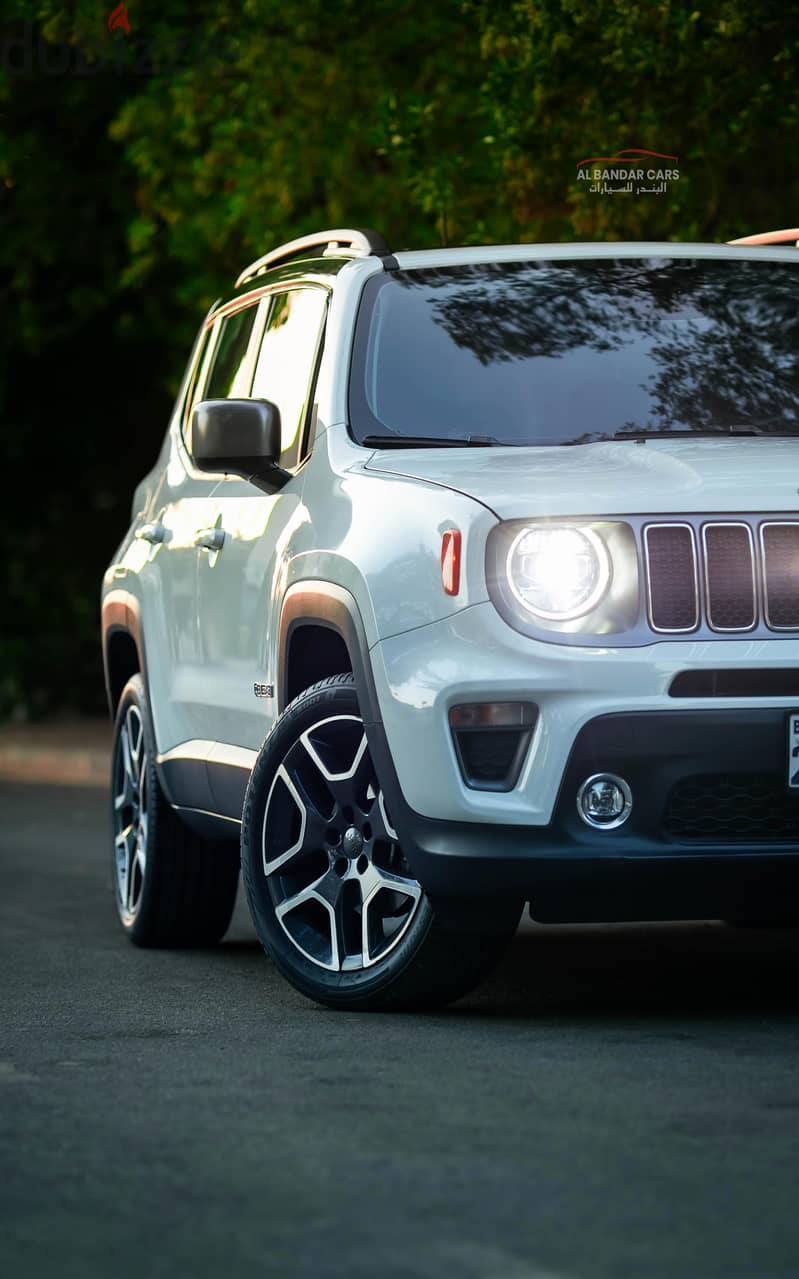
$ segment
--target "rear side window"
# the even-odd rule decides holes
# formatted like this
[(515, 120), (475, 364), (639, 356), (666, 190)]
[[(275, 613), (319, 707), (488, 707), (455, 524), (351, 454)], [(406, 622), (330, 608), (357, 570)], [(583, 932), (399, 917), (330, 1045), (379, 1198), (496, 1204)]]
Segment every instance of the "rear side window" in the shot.
[(282, 437), (281, 466), (285, 469), (295, 468), (304, 455), (304, 440), (309, 408), (313, 390), (318, 351), (324, 320), (328, 295), (324, 289), (298, 288), (273, 296), (257, 360), (251, 394), (253, 398), (265, 398), (277, 404), (281, 413)]
[(258, 307), (253, 305), (217, 321), (221, 328), (208, 380), (203, 392), (203, 399), (216, 399), (247, 396), (249, 391), (249, 372), (246, 361), (248, 347)]

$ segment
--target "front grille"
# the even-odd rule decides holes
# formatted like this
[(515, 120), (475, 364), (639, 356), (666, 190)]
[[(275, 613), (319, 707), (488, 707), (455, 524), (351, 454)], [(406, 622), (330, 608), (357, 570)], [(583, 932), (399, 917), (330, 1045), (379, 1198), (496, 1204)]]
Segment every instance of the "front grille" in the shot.
[(765, 610), (768, 624), (774, 629), (795, 629), (799, 627), (799, 592), (796, 587), (799, 574), (799, 524), (783, 523), (770, 523), (762, 525), (761, 534), (765, 571)]
[(703, 541), (708, 622), (714, 630), (725, 631), (751, 629), (757, 621), (755, 567), (752, 535), (747, 524), (707, 524), (703, 529)]
[(693, 528), (684, 524), (664, 524), (646, 527), (644, 537), (647, 559), (650, 617), (654, 629), (666, 632), (692, 631), (698, 625), (698, 589)]
[(723, 520), (702, 521), (649, 523), (642, 531), (649, 619), (652, 630), (666, 634), (690, 633), (699, 629), (703, 621), (716, 633), (738, 633), (752, 631), (761, 623), (771, 630), (799, 631), (799, 521), (767, 521)]
[(662, 822), (664, 832), (676, 841), (691, 843), (799, 843), (799, 798), (787, 792), (782, 777), (771, 773), (723, 773), (688, 777), (676, 784), (669, 794)]

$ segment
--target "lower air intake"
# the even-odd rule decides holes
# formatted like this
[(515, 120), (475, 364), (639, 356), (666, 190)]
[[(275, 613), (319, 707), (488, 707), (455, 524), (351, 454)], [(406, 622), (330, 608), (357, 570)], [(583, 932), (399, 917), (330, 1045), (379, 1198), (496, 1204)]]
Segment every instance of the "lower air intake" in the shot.
[(679, 842), (711, 843), (799, 843), (799, 799), (786, 791), (783, 776), (769, 773), (723, 773), (685, 778), (673, 787), (668, 798), (662, 824), (665, 833)]

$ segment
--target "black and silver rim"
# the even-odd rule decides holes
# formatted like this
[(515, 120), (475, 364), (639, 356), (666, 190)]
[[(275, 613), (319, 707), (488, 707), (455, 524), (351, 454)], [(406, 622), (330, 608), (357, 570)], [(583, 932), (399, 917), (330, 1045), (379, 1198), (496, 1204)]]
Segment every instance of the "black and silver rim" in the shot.
[(146, 869), (148, 824), (147, 797), (147, 755), (141, 711), (133, 704), (127, 710), (119, 734), (114, 763), (113, 793), (114, 851), (115, 878), (118, 908), (125, 924), (134, 921), (140, 907)]
[(422, 901), (422, 889), (410, 873), (388, 815), (369, 752), (362, 720), (356, 715), (336, 715), (321, 720), (299, 735), (278, 766), (267, 798), (262, 831), (263, 868), (277, 920), (293, 947), (319, 968), (337, 972), (367, 969), (384, 959), (404, 937)]

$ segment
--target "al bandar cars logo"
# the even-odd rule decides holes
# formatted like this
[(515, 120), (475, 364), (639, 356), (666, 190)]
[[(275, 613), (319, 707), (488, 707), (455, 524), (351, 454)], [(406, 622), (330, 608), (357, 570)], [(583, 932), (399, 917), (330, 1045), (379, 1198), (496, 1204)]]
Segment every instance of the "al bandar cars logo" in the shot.
[(627, 148), (609, 156), (597, 156), (584, 158), (577, 162), (577, 181), (589, 184), (589, 192), (596, 194), (664, 194), (680, 177), (678, 156), (637, 148)]

